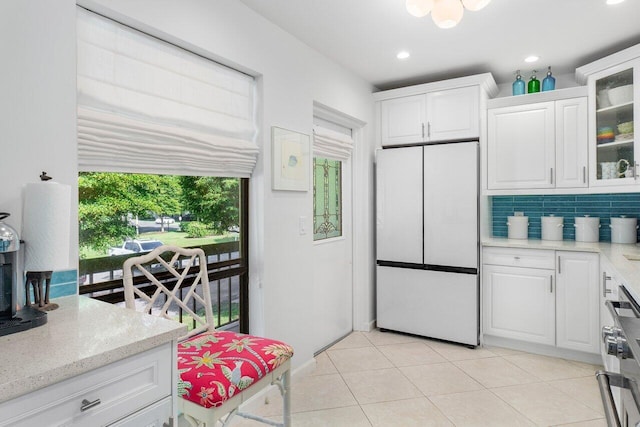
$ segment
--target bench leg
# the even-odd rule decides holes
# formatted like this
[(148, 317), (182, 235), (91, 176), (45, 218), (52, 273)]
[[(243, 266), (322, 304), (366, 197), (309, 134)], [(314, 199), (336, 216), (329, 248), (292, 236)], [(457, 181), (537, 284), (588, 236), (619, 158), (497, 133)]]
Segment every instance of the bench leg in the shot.
[(291, 427), (291, 401), (290, 397), (291, 393), (291, 386), (290, 369), (283, 373), (283, 380), (282, 378), (283, 386), (282, 394), (283, 400), (283, 421), (284, 427)]

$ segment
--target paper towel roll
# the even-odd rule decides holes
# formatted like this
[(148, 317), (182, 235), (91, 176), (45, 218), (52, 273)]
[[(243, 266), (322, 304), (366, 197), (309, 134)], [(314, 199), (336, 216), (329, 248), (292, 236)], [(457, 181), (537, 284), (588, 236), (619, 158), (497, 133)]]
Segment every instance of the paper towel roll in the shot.
[(69, 186), (53, 182), (27, 183), (24, 194), (23, 219), (23, 229), (22, 238), (25, 242), (25, 271), (51, 271), (69, 269), (70, 221), (70, 199), (71, 191)]

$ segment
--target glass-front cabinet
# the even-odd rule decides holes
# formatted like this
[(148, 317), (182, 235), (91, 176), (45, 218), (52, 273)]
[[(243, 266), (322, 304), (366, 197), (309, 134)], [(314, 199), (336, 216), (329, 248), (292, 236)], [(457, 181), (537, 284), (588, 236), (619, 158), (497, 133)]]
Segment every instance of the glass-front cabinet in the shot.
[(633, 185), (640, 183), (638, 179), (640, 155), (638, 139), (634, 137), (634, 129), (638, 123), (638, 114), (640, 79), (640, 60), (628, 62), (594, 74), (589, 78), (590, 102), (590, 107), (595, 113), (590, 114), (590, 163), (590, 186)]

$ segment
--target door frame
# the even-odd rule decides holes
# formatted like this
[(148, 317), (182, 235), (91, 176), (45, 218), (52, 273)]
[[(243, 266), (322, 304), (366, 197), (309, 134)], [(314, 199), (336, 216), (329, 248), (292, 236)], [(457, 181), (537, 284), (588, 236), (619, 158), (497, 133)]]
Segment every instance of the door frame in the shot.
[(351, 212), (350, 217), (351, 226), (352, 266), (351, 270), (352, 280), (352, 329), (358, 331), (370, 331), (373, 327), (374, 321), (371, 315), (374, 311), (373, 270), (373, 200), (372, 191), (373, 169), (373, 151), (366, 143), (366, 137), (367, 123), (314, 100), (313, 105), (313, 116), (352, 129), (353, 149), (350, 163), (351, 183)]

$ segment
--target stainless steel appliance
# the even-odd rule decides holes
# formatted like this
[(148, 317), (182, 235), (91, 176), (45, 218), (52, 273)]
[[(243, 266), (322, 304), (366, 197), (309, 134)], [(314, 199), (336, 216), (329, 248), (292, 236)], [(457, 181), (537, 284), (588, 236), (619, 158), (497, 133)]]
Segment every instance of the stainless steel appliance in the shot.
[[(607, 301), (606, 304), (613, 317), (615, 325), (605, 326), (602, 332), (606, 350), (608, 354), (616, 356), (620, 360), (619, 372), (600, 371), (596, 373), (607, 421), (609, 426), (640, 426), (640, 358), (640, 306), (624, 286), (619, 287), (619, 301)], [(618, 399), (614, 399), (613, 386), (620, 391)]]
[(11, 227), (2, 221), (10, 215), (7, 213), (0, 213), (0, 336), (22, 331), (46, 323), (47, 319), (46, 313), (31, 307), (25, 307), (21, 308), (18, 299), (17, 287), (20, 282), (18, 272), (18, 255), (20, 247), (20, 240), (17, 232)]
[(376, 152), (377, 296), (377, 324), (379, 328), (409, 333), (475, 346), (479, 345), (479, 284), (478, 269), (479, 261), (478, 190), (479, 186), (478, 145), (476, 141), (459, 142), (383, 149)]

